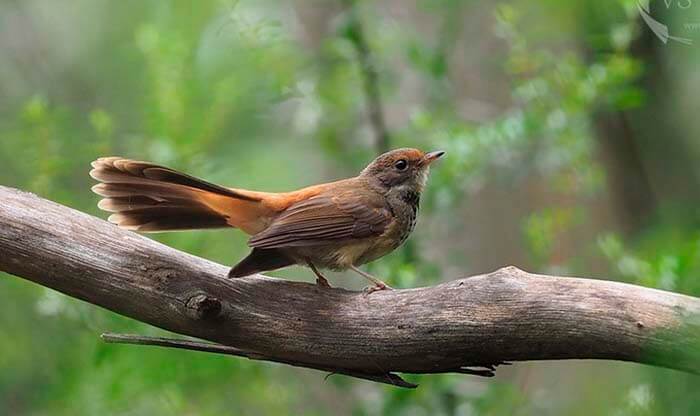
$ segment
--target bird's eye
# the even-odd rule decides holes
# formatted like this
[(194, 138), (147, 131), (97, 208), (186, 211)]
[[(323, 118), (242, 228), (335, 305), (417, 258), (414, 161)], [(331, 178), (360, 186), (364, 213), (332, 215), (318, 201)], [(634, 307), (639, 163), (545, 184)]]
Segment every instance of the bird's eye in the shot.
[(400, 171), (403, 171), (407, 169), (408, 165), (407, 161), (404, 159), (399, 159), (395, 164), (395, 168)]

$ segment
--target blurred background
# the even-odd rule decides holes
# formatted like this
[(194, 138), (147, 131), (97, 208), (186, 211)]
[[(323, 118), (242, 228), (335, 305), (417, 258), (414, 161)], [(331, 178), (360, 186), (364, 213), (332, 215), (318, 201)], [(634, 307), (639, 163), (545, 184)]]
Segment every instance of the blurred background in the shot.
[[(99, 156), (120, 155), (168, 165), (221, 184), (245, 188), (280, 191), (355, 174), (384, 149), (407, 146), (447, 150), (448, 156), (433, 168), (417, 229), (403, 248), (368, 267), (395, 287), (429, 285), (514, 264), (528, 271), (607, 278), (700, 296), (700, 120), (698, 116), (700, 85), (700, 6), (691, 1), (582, 0), (496, 1), (420, 0), (416, 1), (246, 0), (198, 1), (0, 0), (0, 184), (24, 189), (99, 217), (88, 164)], [(5, 274), (0, 275), (0, 413), (10, 415), (254, 415), (267, 414), (438, 415), (700, 415), (700, 378), (678, 372), (625, 363), (583, 361), (523, 363), (500, 369), (493, 380), (460, 375), (406, 376), (421, 387), (411, 391), (280, 365), (192, 352), (102, 344), (98, 336), (105, 331), (163, 334), (156, 329)], [(228, 265), (237, 262), (247, 251), (243, 233), (227, 230), (156, 235), (159, 241)], [(332, 284), (352, 288), (364, 286), (355, 275), (331, 274)], [(272, 275), (313, 281), (307, 269), (293, 268)]]

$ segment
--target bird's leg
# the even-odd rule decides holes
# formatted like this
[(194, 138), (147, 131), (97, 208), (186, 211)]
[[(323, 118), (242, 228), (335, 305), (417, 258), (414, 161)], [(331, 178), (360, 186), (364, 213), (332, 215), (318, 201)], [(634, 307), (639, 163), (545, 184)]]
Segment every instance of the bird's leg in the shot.
[(368, 273), (363, 271), (357, 267), (351, 264), (350, 269), (354, 271), (373, 283), (374, 286), (369, 286), (366, 290), (368, 294), (376, 291), (383, 290), (391, 290), (392, 288), (384, 282)]
[(316, 283), (318, 286), (330, 288), (331, 287), (327, 279), (320, 272), (314, 265), (311, 261), (307, 259), (306, 261), (308, 266), (309, 266), (315, 275), (317, 276)]

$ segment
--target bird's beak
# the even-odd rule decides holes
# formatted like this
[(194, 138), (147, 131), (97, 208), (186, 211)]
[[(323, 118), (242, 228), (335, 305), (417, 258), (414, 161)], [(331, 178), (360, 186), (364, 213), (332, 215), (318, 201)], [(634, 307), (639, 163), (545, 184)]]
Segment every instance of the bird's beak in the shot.
[(421, 165), (423, 166), (427, 166), (429, 165), (436, 160), (442, 157), (446, 152), (444, 151), (434, 151), (432, 152), (426, 153), (421, 160)]

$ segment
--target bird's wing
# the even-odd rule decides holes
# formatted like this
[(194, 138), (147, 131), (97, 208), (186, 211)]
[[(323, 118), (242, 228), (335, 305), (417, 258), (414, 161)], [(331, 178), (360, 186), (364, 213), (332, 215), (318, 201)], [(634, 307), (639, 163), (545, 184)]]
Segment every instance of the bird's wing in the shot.
[(354, 239), (376, 236), (383, 233), (391, 219), (391, 212), (382, 204), (375, 201), (366, 195), (355, 196), (349, 193), (342, 193), (334, 196), (323, 194), (301, 201), (291, 206), (271, 223), (269, 227), (252, 237), (249, 241), (250, 247), (267, 248), (293, 247), (318, 245), (334, 241)]

